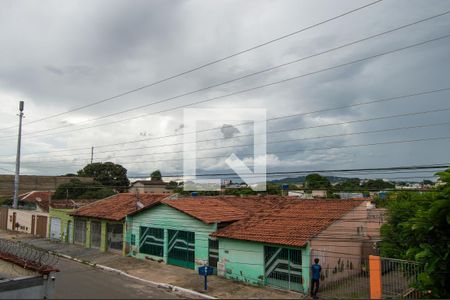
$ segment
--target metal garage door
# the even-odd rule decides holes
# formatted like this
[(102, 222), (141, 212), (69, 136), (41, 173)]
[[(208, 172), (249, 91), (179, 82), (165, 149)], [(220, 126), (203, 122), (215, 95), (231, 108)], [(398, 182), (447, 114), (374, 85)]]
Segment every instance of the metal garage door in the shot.
[(278, 247), (264, 246), (265, 256), (265, 276), (266, 284), (269, 285), (284, 289), (302, 292), (303, 290), (303, 283), (301, 259), (301, 250)]
[(153, 256), (163, 257), (164, 249), (164, 229), (148, 227), (141, 226), (140, 229), (139, 248), (139, 252), (144, 254), (155, 255)]
[(61, 237), (61, 220), (58, 218), (53, 218), (52, 216), (51, 220), (50, 229), (50, 238), (59, 240)]
[(195, 265), (195, 233), (193, 232), (182, 231), (172, 230), (168, 230), (168, 237), (169, 241), (168, 250), (168, 263), (174, 265), (194, 269)]
[(123, 224), (118, 223), (116, 224), (112, 224), (108, 223), (107, 226), (107, 233), (108, 249), (122, 251), (123, 245)]
[(83, 220), (77, 220), (77, 218), (74, 222), (74, 243), (84, 245), (86, 240), (86, 222)]
[(72, 221), (68, 221), (67, 229), (68, 233), (67, 232), (68, 239), (66, 240), (70, 243), (73, 243), (73, 223)]
[(100, 248), (101, 240), (101, 223), (97, 221), (91, 221), (91, 247), (94, 248)]

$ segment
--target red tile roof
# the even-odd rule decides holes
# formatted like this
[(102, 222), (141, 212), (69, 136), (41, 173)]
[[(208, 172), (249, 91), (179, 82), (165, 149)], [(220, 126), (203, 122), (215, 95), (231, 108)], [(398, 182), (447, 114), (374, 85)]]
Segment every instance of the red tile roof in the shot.
[(236, 222), (212, 234), (212, 236), (227, 238), (260, 242), (283, 245), (294, 246), (303, 246), (312, 238), (325, 229), (335, 221), (339, 219), (352, 210), (363, 203), (362, 201), (348, 200), (330, 200), (326, 199), (316, 200), (311, 200), (300, 199), (287, 201), (286, 204), (272, 210), (261, 211), (254, 214), (249, 217)]
[(49, 206), (49, 202), (53, 193), (55, 193), (52, 191), (33, 191), (26, 193), (19, 196), (20, 201), (31, 203), (35, 203), (38, 206), (44, 211), (48, 212)]
[[(137, 195), (134, 193), (121, 193), (95, 202), (82, 207), (71, 214), (74, 216), (87, 217), (119, 221), (123, 219), (128, 215), (143, 208), (147, 208), (157, 203), (168, 196), (164, 194), (148, 194), (146, 193)], [(142, 204), (141, 208), (138, 204), (138, 200)]]
[(185, 198), (173, 200), (165, 199), (162, 203), (185, 213), (207, 224), (225, 222), (236, 221), (246, 217), (248, 213), (245, 211), (230, 205), (220, 199), (207, 197), (196, 197), (194, 198)]
[(69, 199), (67, 200), (63, 199), (65, 200), (53, 200), (51, 201), (49, 206), (52, 208), (59, 209), (77, 209), (84, 206), (99, 200), (100, 199), (77, 199), (73, 200)]

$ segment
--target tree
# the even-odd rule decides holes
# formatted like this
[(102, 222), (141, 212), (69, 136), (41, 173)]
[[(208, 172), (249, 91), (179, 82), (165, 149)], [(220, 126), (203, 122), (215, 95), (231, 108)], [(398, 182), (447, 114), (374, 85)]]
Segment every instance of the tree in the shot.
[(346, 180), (337, 184), (336, 183), (335, 190), (342, 191), (354, 192), (355, 191), (361, 191), (362, 189), (362, 187), (360, 185), (360, 179), (358, 178), (353, 178)]
[(78, 176), (83, 177), (93, 177), (95, 181), (100, 183), (105, 186), (108, 186), (120, 192), (126, 191), (130, 183), (127, 177), (127, 170), (119, 164), (115, 164), (111, 162), (107, 162), (103, 163), (95, 163), (89, 164), (82, 169), (77, 172)]
[(178, 187), (178, 183), (175, 181), (171, 181), (167, 184), (166, 189), (176, 189)]
[(113, 189), (106, 187), (97, 182), (83, 182), (78, 179), (71, 179), (70, 182), (66, 183), (60, 185), (56, 188), (55, 193), (52, 197), (54, 199), (100, 199), (105, 198), (114, 194)]
[(310, 174), (306, 176), (305, 181), (305, 187), (308, 189), (327, 189), (331, 187), (331, 183), (330, 182), (326, 177), (322, 176), (319, 174)]
[(446, 184), (435, 191), (421, 194), (404, 192), (391, 195), (389, 201), (386, 201), (389, 215), (387, 224), (383, 225), (381, 229), (382, 238), (381, 247), (381, 255), (391, 257), (416, 261), (424, 263), (425, 271), (419, 274), (417, 288), (423, 291), (431, 291), (430, 297), (437, 298), (450, 298), (450, 288), (448, 284), (450, 277), (448, 270), (450, 265), (450, 168), (445, 172), (438, 173), (441, 181)]
[(364, 187), (370, 191), (387, 189), (394, 188), (395, 186), (395, 185), (389, 182), (385, 181), (381, 179), (374, 179), (376, 180), (370, 179), (364, 185)]
[(156, 170), (154, 171), (150, 174), (151, 180), (152, 181), (160, 181), (162, 180), (162, 176), (160, 170)]

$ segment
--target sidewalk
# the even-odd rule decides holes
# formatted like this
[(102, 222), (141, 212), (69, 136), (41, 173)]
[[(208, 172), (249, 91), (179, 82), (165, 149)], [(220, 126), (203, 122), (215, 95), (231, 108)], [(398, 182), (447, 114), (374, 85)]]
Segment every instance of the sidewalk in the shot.
[(44, 249), (52, 251), (85, 261), (92, 263), (99, 264), (112, 268), (120, 270), (130, 275), (154, 282), (169, 284), (192, 290), (218, 298), (235, 298), (258, 299), (262, 298), (271, 299), (275, 298), (290, 299), (305, 298), (302, 294), (279, 290), (266, 287), (259, 287), (229, 280), (216, 276), (212, 276), (208, 277), (208, 292), (203, 291), (203, 277), (200, 277), (195, 271), (152, 261), (146, 261), (128, 257), (124, 257), (114, 253), (102, 253), (95, 249), (84, 248), (77, 245), (60, 243), (40, 238), (27, 234), (19, 233), (10, 231), (0, 230), (0, 237), (22, 241)]

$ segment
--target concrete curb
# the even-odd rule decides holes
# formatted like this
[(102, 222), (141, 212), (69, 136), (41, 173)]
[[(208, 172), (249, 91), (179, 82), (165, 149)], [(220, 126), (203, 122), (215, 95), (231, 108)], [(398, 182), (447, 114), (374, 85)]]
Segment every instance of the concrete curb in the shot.
[(81, 263), (110, 272), (114, 272), (120, 275), (122, 275), (132, 279), (140, 281), (155, 287), (165, 289), (169, 291), (172, 291), (182, 296), (187, 297), (191, 297), (207, 299), (217, 299), (211, 296), (200, 293), (193, 290), (188, 289), (173, 285), (164, 283), (160, 283), (151, 281), (138, 277), (129, 274), (121, 270), (102, 265), (83, 260), (64, 254), (53, 251), (51, 251), (54, 255), (77, 262)]

